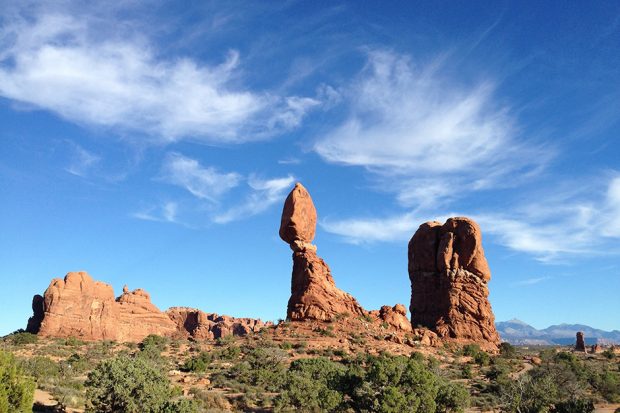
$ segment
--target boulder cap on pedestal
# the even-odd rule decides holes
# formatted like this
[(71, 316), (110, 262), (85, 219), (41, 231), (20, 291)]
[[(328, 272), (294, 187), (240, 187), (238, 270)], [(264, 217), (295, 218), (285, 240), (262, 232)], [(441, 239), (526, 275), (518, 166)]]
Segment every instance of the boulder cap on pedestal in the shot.
[(280, 238), (289, 244), (293, 244), (297, 240), (306, 243), (311, 243), (315, 236), (317, 217), (317, 213), (311, 197), (305, 187), (300, 183), (296, 183), (295, 187), (288, 195), (284, 204), (279, 232)]

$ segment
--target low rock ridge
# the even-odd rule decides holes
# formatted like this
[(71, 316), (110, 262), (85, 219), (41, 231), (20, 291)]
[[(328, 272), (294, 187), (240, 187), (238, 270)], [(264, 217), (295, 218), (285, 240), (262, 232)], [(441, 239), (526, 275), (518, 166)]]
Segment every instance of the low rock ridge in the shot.
[(112, 340), (122, 342), (138, 342), (151, 334), (172, 337), (218, 338), (228, 335), (246, 335), (270, 324), (257, 320), (243, 318), (239, 319), (231, 317), (205, 313), (199, 310), (176, 307), (164, 312), (160, 311), (151, 301), (149, 293), (142, 289), (130, 290), (125, 286), (121, 295), (116, 299), (112, 287), (108, 284), (95, 280), (85, 272), (69, 272), (63, 279), (57, 278), (52, 280), (44, 295), (35, 295), (33, 299), (33, 316), (29, 319), (26, 331), (45, 337), (74, 337), (86, 340)]
[(230, 335), (239, 336), (245, 336), (249, 334), (259, 332), (262, 328), (272, 326), (273, 322), (264, 322), (259, 319), (245, 318), (237, 318), (225, 315), (219, 315), (215, 313), (206, 313), (197, 309), (185, 307), (171, 307), (166, 312), (169, 318), (176, 324), (178, 331), (183, 333), (188, 336), (198, 339), (216, 339)]

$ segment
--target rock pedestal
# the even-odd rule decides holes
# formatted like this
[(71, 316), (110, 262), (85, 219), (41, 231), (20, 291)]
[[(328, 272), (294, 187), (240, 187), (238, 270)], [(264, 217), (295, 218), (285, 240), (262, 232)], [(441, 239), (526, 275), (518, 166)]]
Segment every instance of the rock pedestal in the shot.
[(490, 279), (490, 272), (482, 247), (481, 232), (478, 226), (473, 220), (466, 218), (449, 218), (444, 225), (438, 222), (428, 222), (421, 225), (412, 238), (408, 247), (409, 272), (412, 288), (411, 304), (410, 306), (412, 327), (423, 326), (437, 333), (440, 338), (464, 342), (474, 342), (487, 349), (496, 350), (501, 340), (495, 328), (494, 317), (488, 298), (488, 289), (487, 284)]
[(283, 209), (279, 233), (281, 238), (288, 243), (293, 251), (293, 267), (291, 287), (291, 296), (288, 302), (287, 313), (287, 318), (294, 321), (311, 320), (330, 321), (340, 314), (360, 315), (367, 314), (360, 304), (350, 295), (337, 288), (328, 266), (316, 253), (316, 246), (311, 244), (315, 234), (317, 216), (315, 208), (308, 191), (298, 182), (286, 199)]
[(575, 350), (578, 351), (586, 352), (584, 333), (580, 331), (576, 333), (576, 339)]

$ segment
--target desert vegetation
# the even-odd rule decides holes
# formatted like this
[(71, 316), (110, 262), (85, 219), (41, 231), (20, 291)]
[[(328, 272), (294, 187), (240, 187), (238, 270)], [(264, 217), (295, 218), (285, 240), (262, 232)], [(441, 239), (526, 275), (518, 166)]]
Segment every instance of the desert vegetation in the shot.
[(115, 412), (192, 413), (234, 411), (295, 412), (437, 412), (496, 411), (522, 413), (545, 412), (593, 412), (596, 405), (620, 403), (620, 361), (612, 351), (591, 355), (560, 348), (528, 349), (502, 344), (498, 355), (491, 355), (475, 345), (412, 349), (408, 354), (396, 354), (367, 347), (354, 352), (336, 345), (325, 345), (325, 340), (335, 340), (313, 331), (296, 332), (293, 326), (287, 326), (291, 340), (281, 340), (270, 331), (245, 337), (202, 341), (177, 340), (151, 335), (138, 344), (107, 342), (85, 342), (75, 339), (38, 339), (21, 332), (2, 339), (1, 365), (0, 412), (30, 411), (35, 387), (51, 395), (55, 402), (55, 412)]

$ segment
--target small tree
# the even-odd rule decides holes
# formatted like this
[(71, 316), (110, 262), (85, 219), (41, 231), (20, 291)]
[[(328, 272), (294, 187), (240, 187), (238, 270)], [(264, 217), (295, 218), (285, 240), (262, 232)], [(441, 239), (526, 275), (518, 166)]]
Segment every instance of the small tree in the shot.
[(31, 412), (33, 402), (35, 385), (33, 379), (25, 376), (12, 354), (4, 351), (0, 350), (0, 413), (22, 413)]
[(86, 382), (87, 412), (106, 413), (120, 412), (129, 413), (160, 413), (167, 405), (172, 395), (172, 390), (168, 379), (162, 370), (153, 363), (141, 357), (131, 358), (123, 355), (102, 362), (89, 374)]

